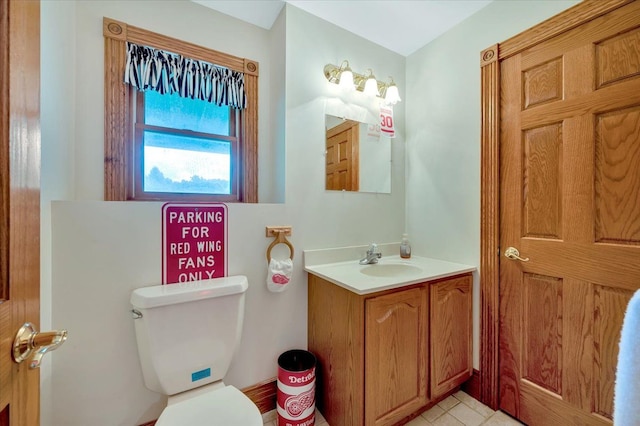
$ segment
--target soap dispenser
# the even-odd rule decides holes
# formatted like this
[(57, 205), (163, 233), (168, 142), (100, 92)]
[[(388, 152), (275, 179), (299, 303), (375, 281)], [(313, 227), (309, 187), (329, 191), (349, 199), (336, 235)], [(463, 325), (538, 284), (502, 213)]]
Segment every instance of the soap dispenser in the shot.
[(400, 245), (400, 257), (406, 259), (410, 258), (411, 256), (411, 248), (408, 237), (408, 234), (404, 233), (402, 236), (402, 239)]

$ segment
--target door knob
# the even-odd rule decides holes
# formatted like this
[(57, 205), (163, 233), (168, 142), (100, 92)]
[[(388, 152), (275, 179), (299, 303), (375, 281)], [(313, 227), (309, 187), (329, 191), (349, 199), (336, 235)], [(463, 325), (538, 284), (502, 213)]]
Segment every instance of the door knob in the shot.
[(528, 262), (530, 258), (524, 258), (520, 257), (520, 254), (518, 250), (514, 247), (508, 247), (505, 252), (504, 255), (508, 258), (512, 260), (519, 260), (523, 262)]
[(66, 341), (67, 337), (67, 330), (52, 331), (46, 332), (37, 332), (32, 324), (28, 322), (21, 327), (16, 335), (13, 345), (13, 357), (16, 363), (20, 363), (29, 358), (34, 351), (36, 351), (29, 365), (30, 369), (39, 368), (43, 356), (48, 352), (56, 349)]

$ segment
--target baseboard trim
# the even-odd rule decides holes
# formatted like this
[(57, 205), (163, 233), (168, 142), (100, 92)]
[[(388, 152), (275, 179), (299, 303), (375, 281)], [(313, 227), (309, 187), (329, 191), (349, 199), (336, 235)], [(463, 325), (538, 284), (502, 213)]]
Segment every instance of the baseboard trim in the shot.
[[(277, 383), (275, 378), (257, 384), (243, 389), (242, 392), (250, 398), (259, 409), (262, 414), (269, 412), (276, 409)], [(473, 369), (471, 378), (461, 386), (462, 390), (474, 398), (479, 400), (480, 396), (480, 374), (477, 369)]]
[(262, 414), (266, 413), (275, 409), (276, 407), (277, 386), (275, 377), (268, 380), (240, 390), (259, 408), (259, 409)]
[(474, 369), (471, 378), (461, 386), (462, 390), (474, 398), (480, 401), (480, 374), (478, 370)]

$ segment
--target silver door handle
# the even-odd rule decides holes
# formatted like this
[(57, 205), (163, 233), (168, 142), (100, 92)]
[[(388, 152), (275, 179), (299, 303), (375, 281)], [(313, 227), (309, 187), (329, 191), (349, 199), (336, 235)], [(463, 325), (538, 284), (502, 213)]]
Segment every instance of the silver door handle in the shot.
[(530, 258), (524, 258), (520, 257), (520, 254), (518, 250), (514, 247), (508, 247), (503, 255), (509, 259), (514, 260), (519, 260), (523, 262), (528, 262)]

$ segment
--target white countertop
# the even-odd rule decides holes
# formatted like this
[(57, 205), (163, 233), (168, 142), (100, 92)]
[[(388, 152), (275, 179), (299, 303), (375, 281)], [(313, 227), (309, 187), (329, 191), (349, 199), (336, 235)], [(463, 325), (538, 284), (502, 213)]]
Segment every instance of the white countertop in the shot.
[(402, 259), (399, 255), (385, 256), (383, 249), (383, 256), (377, 264), (360, 265), (358, 259), (327, 263), (308, 262), (307, 258), (316, 259), (305, 252), (305, 271), (311, 273), (357, 294), (362, 295), (401, 287), (469, 272), (476, 271), (475, 266), (461, 264), (429, 258), (413, 256), (409, 259)]

